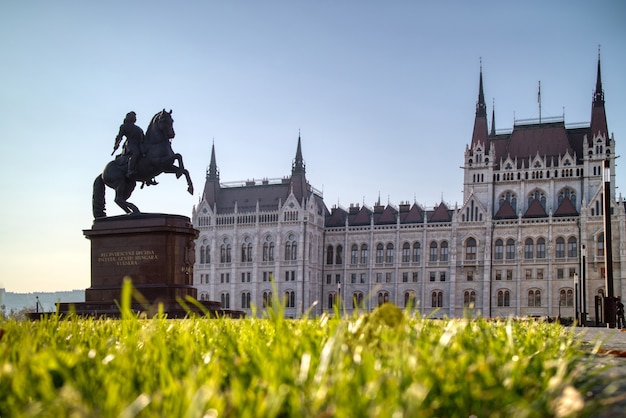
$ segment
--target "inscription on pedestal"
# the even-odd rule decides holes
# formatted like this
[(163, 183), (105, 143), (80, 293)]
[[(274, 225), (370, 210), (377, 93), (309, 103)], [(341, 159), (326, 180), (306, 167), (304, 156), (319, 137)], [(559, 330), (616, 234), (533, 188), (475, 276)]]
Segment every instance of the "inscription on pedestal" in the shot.
[(113, 263), (118, 266), (138, 265), (142, 263), (159, 260), (159, 256), (152, 250), (139, 250), (137, 251), (117, 251), (101, 252), (96, 259), (97, 262), (102, 264)]

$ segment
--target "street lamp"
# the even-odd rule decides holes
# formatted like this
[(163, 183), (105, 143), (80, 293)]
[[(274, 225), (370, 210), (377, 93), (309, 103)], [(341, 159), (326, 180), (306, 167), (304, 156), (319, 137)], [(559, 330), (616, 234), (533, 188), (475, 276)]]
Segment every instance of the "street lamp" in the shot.
[(603, 200), (604, 206), (604, 241), (605, 277), (606, 293), (604, 307), (604, 318), (608, 328), (615, 328), (616, 324), (616, 305), (614, 296), (613, 277), (612, 245), (611, 224), (611, 207), (610, 203), (611, 195), (610, 190), (611, 172), (609, 159), (605, 159), (604, 164), (603, 176), (604, 186)]

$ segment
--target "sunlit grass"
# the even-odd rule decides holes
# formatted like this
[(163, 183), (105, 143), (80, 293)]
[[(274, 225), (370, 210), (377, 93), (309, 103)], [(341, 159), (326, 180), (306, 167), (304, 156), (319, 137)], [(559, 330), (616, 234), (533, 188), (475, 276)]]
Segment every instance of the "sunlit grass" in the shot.
[(598, 406), (585, 397), (588, 387), (595, 382), (585, 353), (569, 329), (554, 324), (512, 321), (497, 322), (478, 319), (434, 320), (419, 318), (388, 304), (369, 314), (357, 314), (339, 319), (328, 317), (294, 320), (284, 319), (279, 307), (262, 318), (169, 320), (165, 318), (141, 319), (127, 309), (120, 320), (46, 317), (39, 321), (2, 320), (0, 346), (0, 416), (152, 417), (409, 417), (428, 416), (451, 417), (509, 417), (590, 416)]

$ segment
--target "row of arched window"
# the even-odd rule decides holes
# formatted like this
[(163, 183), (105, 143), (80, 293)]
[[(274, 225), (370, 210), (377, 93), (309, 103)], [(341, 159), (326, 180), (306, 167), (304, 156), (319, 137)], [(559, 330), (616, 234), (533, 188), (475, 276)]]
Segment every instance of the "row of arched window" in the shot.
[[(295, 308), (296, 300), (296, 292), (289, 290), (284, 292), (282, 303), (287, 308)], [(251, 292), (246, 291), (241, 293), (241, 303), (239, 307), (242, 309), (251, 309)], [(262, 295), (262, 307), (268, 307), (272, 306), (273, 295), (271, 291), (264, 291)], [(230, 292), (224, 292), (220, 294), (220, 300), (222, 308), (229, 309), (230, 307)], [(203, 292), (204, 299), (201, 300), (208, 300), (208, 295)]]
[[(290, 234), (284, 246), (284, 261), (297, 260), (298, 254), (298, 247), (295, 235)], [(232, 246), (226, 237), (219, 247), (219, 262), (223, 264), (232, 262)], [(274, 261), (275, 245), (270, 236), (267, 236), (262, 246), (262, 261), (270, 262)], [(240, 262), (253, 262), (253, 246), (249, 237), (246, 237), (240, 248)], [(207, 244), (208, 240), (205, 239), (203, 244), (199, 249), (199, 258), (200, 264), (211, 264), (211, 247)]]
[[(517, 212), (517, 201), (518, 203), (517, 195), (511, 191), (506, 191), (501, 194), (498, 201), (500, 207), (507, 200), (515, 212)], [(543, 191), (536, 189), (528, 194), (527, 203), (529, 207), (534, 200), (538, 200), (542, 207), (546, 210), (546, 196)], [(557, 206), (560, 206), (564, 199), (569, 199), (575, 206), (576, 202), (576, 192), (570, 188), (564, 188), (558, 193)]]

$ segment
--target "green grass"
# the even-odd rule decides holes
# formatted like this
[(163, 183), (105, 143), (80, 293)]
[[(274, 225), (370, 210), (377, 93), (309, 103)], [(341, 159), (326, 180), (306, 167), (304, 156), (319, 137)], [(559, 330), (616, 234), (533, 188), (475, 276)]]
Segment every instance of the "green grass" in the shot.
[(0, 417), (155, 417), (471, 417), (512, 417), (589, 416), (597, 412), (598, 403), (584, 396), (595, 381), (590, 360), (569, 329), (553, 324), (520, 321), (454, 320), (432, 320), (412, 316), (388, 304), (371, 313), (335, 319), (328, 316), (314, 319), (283, 320), (281, 307), (262, 318), (249, 318), (241, 320), (192, 318), (174, 321), (165, 318), (141, 319), (126, 310), (122, 319), (61, 319), (53, 315), (38, 321), (1, 320), (0, 346)]

